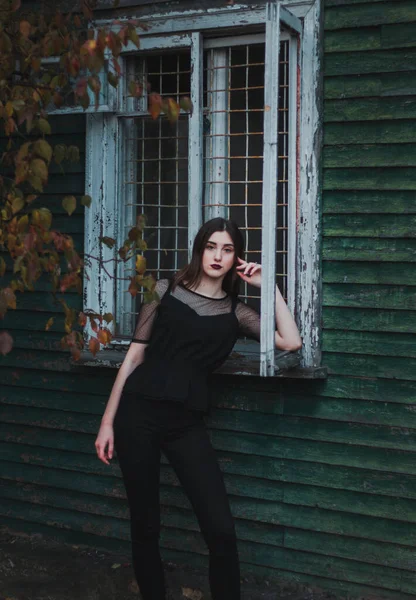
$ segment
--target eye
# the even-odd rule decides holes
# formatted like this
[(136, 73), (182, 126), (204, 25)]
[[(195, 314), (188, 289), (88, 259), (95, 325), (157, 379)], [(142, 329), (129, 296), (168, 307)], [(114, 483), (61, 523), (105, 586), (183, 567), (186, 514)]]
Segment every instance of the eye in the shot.
[(210, 244), (207, 244), (206, 247), (206, 249), (210, 250), (214, 249), (214, 246)]
[(224, 250), (228, 253), (232, 253), (233, 251), (233, 249), (231, 248), (227, 248)]

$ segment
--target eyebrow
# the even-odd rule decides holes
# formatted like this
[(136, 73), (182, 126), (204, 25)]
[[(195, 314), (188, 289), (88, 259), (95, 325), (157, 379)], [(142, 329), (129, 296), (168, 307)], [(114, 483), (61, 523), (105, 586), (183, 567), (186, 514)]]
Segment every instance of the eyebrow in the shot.
[[(228, 244), (223, 244), (223, 246), (229, 246), (233, 247), (235, 246), (231, 243), (226, 243)], [(208, 241), (207, 243), (214, 244), (212, 245), (217, 245), (217, 243), (213, 241), (209, 240)]]

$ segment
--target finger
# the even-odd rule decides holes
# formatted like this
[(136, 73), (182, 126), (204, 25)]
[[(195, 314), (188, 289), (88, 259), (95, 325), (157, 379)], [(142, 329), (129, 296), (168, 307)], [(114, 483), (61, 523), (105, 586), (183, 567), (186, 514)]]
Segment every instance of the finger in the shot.
[(103, 451), (98, 455), (98, 458), (104, 463), (108, 465), (109, 463)]
[(113, 455), (114, 446), (112, 441), (110, 441), (109, 444), (108, 455), (109, 459), (112, 459)]

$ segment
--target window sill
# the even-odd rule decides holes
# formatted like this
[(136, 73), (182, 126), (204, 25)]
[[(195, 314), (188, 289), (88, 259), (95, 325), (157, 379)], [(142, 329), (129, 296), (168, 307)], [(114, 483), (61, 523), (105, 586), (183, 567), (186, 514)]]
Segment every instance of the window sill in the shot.
[[(259, 376), (259, 344), (251, 342), (239, 342), (225, 363), (215, 371), (215, 374)], [(281, 378), (306, 379), (325, 379), (328, 373), (327, 367), (300, 367), (301, 356), (299, 352), (283, 351), (276, 353), (276, 369), (274, 377)], [(71, 370), (80, 372), (90, 368), (117, 369), (122, 365), (127, 348), (123, 347), (118, 349), (111, 348), (103, 350), (94, 357), (90, 352), (84, 351), (78, 361), (71, 361)]]

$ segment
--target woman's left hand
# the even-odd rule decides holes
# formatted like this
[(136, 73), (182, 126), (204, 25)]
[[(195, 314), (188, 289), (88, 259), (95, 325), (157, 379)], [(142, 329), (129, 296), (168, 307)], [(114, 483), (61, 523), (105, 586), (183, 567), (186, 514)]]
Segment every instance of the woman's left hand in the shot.
[(261, 288), (261, 265), (257, 263), (249, 262), (245, 261), (239, 257), (237, 259), (240, 264), (236, 267), (237, 273), (242, 280), (256, 287)]

